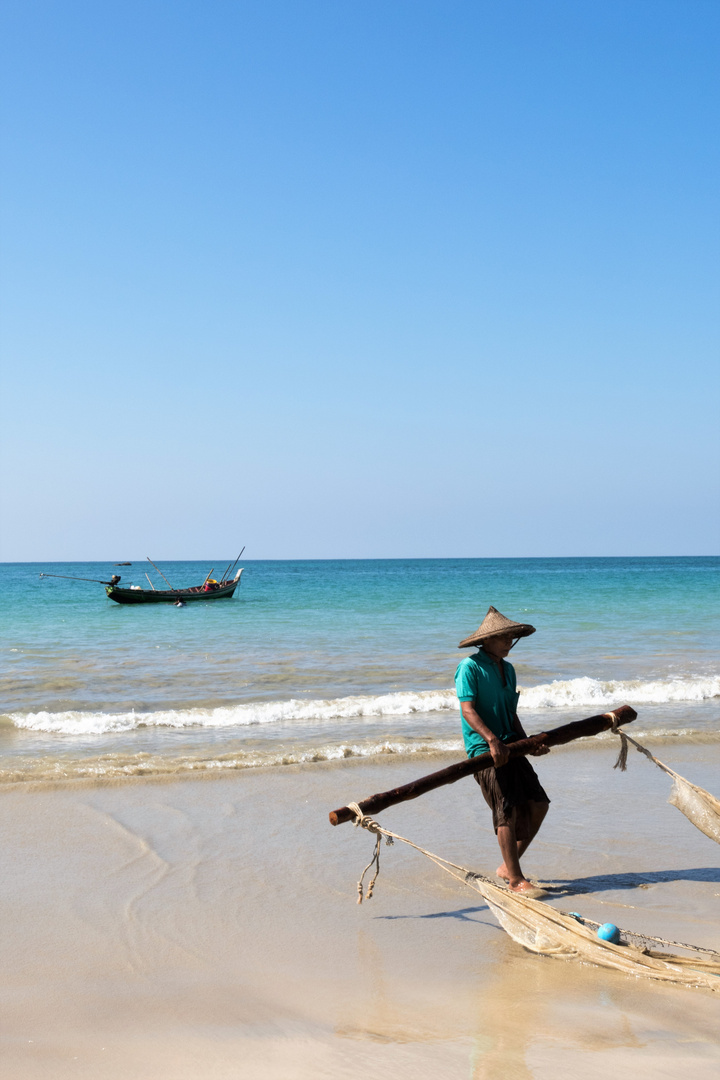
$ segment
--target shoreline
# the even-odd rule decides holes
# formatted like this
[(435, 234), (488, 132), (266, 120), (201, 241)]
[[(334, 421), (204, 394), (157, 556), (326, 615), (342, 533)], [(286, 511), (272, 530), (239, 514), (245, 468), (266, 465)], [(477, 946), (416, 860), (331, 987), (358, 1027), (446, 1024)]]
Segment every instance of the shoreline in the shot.
[[(368, 754), (342, 743), (333, 748), (308, 746), (298, 753), (307, 755), (304, 760), (278, 760), (282, 753), (276, 749), (266, 751), (267, 760), (241, 760), (242, 749), (213, 754), (211, 747), (196, 752), (196, 757), (137, 751), (114, 755), (109, 751), (95, 756), (88, 754), (74, 758), (68, 756), (31, 759), (34, 766), (58, 769), (63, 766), (79, 768), (78, 776), (24, 776), (22, 767), (16, 768), (17, 776), (11, 779), (0, 778), (0, 793), (17, 789), (30, 792), (114, 786), (135, 783), (157, 784), (177, 781), (210, 780), (230, 777), (248, 772), (269, 772), (311, 768), (333, 769), (350, 766), (400, 767), (407, 765), (431, 771), (465, 759), (461, 739), (453, 749), (427, 748), (428, 738), (389, 744)], [(639, 730), (629, 729), (629, 734), (649, 746), (672, 748), (680, 753), (703, 747), (711, 748), (720, 746), (720, 733), (702, 730), (670, 732), (643, 728), (641, 724)], [(595, 755), (620, 745), (609, 731), (555, 748), (554, 753), (590, 752)], [(0, 774), (11, 771), (13, 763), (23, 759), (18, 756), (6, 757), (7, 769), (2, 768), (3, 759), (0, 753)], [(103, 768), (119, 770), (113, 775), (104, 775)], [(82, 770), (98, 770), (84, 776)]]

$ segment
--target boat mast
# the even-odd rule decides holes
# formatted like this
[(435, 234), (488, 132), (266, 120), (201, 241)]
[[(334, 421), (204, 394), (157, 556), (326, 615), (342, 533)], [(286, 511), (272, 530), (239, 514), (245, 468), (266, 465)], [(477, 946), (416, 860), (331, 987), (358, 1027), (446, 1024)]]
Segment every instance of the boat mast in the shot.
[(173, 589), (168, 580), (165, 576), (154, 563), (149, 557), (146, 557), (148, 562), (150, 562), (160, 575), (167, 583), (171, 591), (178, 591)]
[[(228, 572), (232, 573), (240, 559), (245, 549), (245, 544), (240, 553), (235, 561), (232, 565), (232, 569)], [(228, 571), (227, 569), (221, 581), (227, 580)]]

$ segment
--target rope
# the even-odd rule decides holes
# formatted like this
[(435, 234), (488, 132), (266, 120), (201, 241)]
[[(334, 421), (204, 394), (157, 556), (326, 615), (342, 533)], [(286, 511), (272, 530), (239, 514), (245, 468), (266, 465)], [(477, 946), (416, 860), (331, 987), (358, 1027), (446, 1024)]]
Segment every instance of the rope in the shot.
[[(623, 939), (640, 948), (659, 945), (672, 946), (692, 952), (706, 954), (715, 960), (718, 956), (717, 950), (697, 946), (672, 940), (665, 939), (622, 929), (621, 934)], [(584, 919), (581, 921), (597, 930), (601, 924), (595, 923), (590, 920)]]
[[(376, 835), (376, 843), (373, 857), (365, 869), (358, 884), (358, 905), (363, 901), (363, 879), (370, 868), (376, 864), (376, 871), (365, 895), (365, 899), (370, 899), (379, 873), (379, 851), (382, 837), (385, 837), (386, 845), (393, 845), (395, 840), (408, 845), (427, 857), (439, 867), (464, 884), (470, 884), (474, 881), (481, 881), (522, 902), (524, 898), (518, 897), (490, 877), (463, 867), (425, 849), (406, 838), (383, 827), (371, 817), (363, 814), (358, 804), (352, 802), (347, 804), (355, 815), (354, 826), (364, 828)], [(688, 944), (621, 929), (622, 936), (641, 946), (645, 944), (675, 946), (691, 952), (707, 954), (714, 958), (718, 955), (716, 951)], [(591, 920), (580, 917), (578, 921), (596, 929), (601, 925)], [(578, 918), (576, 914), (559, 911), (560, 914)], [(652, 757), (645, 749), (636, 744), (638, 749)]]
[[(361, 826), (376, 835), (375, 847), (372, 859), (365, 868), (357, 884), (358, 894), (357, 904), (363, 904), (363, 884), (365, 876), (372, 866), (376, 867), (375, 873), (370, 882), (365, 896), (368, 900), (372, 898), (374, 887), (380, 871), (380, 851), (382, 835), (384, 831), (378, 823), (369, 816), (364, 815), (358, 804), (352, 802), (348, 804), (355, 815), (354, 827)], [(391, 846), (394, 842), (393, 837), (386, 835), (386, 845)]]
[[(355, 815), (354, 826), (364, 828), (377, 836), (373, 857), (364, 870), (358, 883), (358, 904), (362, 903), (363, 898), (370, 899), (379, 873), (379, 858), (381, 838), (385, 837), (386, 845), (390, 846), (397, 840), (408, 845), (424, 855), (442, 869), (464, 883), (471, 879), (484, 881), (497, 886), (497, 883), (490, 878), (453, 863), (421, 847), (408, 839), (386, 829), (368, 815), (364, 815), (357, 803), (349, 802), (348, 807)], [(374, 864), (376, 871), (370, 883), (367, 893), (363, 897), (363, 883), (365, 875)]]
[(677, 778), (679, 775), (651, 754), (652, 753), (624, 731), (619, 725), (617, 716), (613, 713), (605, 714), (610, 717), (612, 722), (612, 732), (618, 735), (621, 741), (621, 749), (614, 767), (626, 772), (627, 767), (628, 744), (632, 744), (636, 750), (644, 755), (660, 769), (673, 778)]
[(618, 735), (621, 741), (621, 748), (616, 762), (613, 768), (624, 772), (627, 768), (628, 744), (628, 736), (619, 726), (618, 716), (613, 712), (604, 714), (611, 719), (611, 728), (612, 732)]

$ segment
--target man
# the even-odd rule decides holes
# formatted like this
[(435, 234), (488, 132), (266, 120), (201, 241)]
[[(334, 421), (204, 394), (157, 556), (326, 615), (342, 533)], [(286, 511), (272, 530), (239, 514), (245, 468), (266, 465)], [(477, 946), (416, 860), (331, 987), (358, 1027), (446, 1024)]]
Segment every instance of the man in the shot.
[[(513, 622), (491, 606), (478, 631), (460, 643), (459, 648), (479, 646), (475, 654), (462, 660), (456, 671), (455, 682), (461, 710), (463, 736), (467, 754), (471, 758), (490, 751), (494, 766), (476, 774), (476, 779), (492, 811), (494, 826), (503, 859), (496, 873), (507, 882), (510, 892), (534, 896), (541, 894), (524, 876), (520, 866), (520, 859), (536, 835), (546, 815), (550, 800), (542, 787), (534, 770), (525, 757), (510, 759), (507, 745), (526, 736), (517, 714), (518, 695), (514, 668), (504, 659), (518, 639), (533, 634), (536, 629), (528, 624)], [(549, 747), (539, 746), (534, 755), (549, 753)]]

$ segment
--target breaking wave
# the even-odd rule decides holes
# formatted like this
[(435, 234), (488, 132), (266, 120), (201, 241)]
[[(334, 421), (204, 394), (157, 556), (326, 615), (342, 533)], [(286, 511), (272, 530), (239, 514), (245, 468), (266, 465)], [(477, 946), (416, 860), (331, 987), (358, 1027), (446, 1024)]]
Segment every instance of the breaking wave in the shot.
[(221, 729), (288, 722), (311, 723), (407, 716), (417, 713), (439, 712), (458, 708), (453, 691), (427, 691), (423, 692), (402, 692), (377, 696), (356, 696), (308, 701), (293, 699), (282, 701), (258, 702), (206, 709), (198, 708), (150, 712), (98, 713), (77, 711), (9, 714), (13, 724), (24, 729), (78, 735), (86, 735), (128, 731), (143, 727), (191, 728), (198, 727)]
[[(295, 699), (280, 701), (254, 702), (214, 708), (173, 709), (150, 712), (134, 711), (119, 713), (82, 711), (11, 713), (5, 717), (16, 727), (33, 731), (80, 736), (132, 731), (141, 728), (193, 728), (224, 729), (284, 723), (313, 724), (351, 720), (359, 721), (453, 711), (459, 707), (453, 690), (401, 692), (380, 695), (363, 695), (307, 701)], [(720, 676), (650, 680), (602, 681), (586, 677), (562, 680), (521, 689), (521, 707), (526, 710), (584, 707), (604, 707), (623, 703), (644, 704), (698, 703), (720, 697)]]
[(710, 677), (676, 678), (647, 681), (638, 680), (618, 681), (602, 681), (586, 677), (563, 681), (559, 680), (529, 688), (523, 688), (521, 694), (522, 708), (538, 709), (583, 706), (604, 706), (621, 703), (655, 705), (678, 703), (696, 703), (720, 697), (720, 675)]

